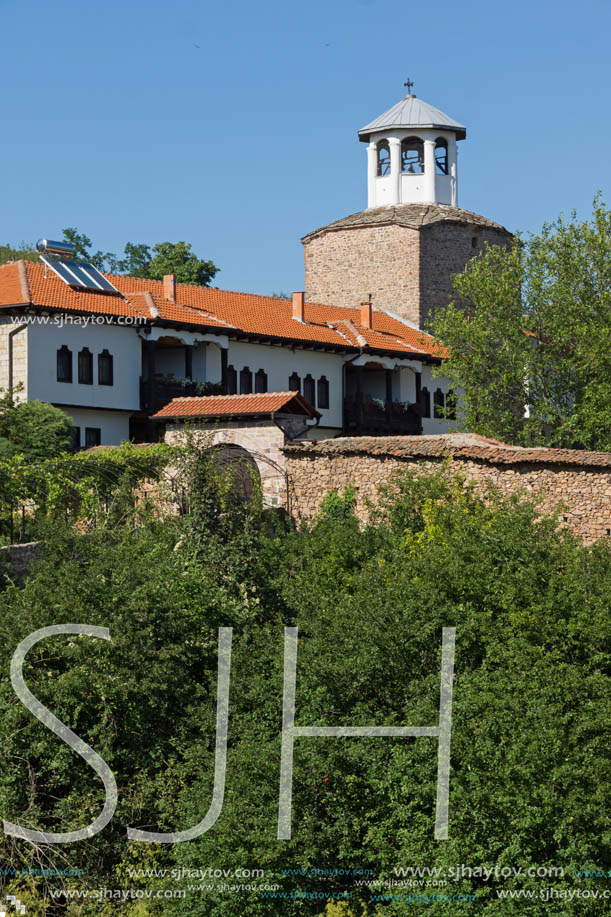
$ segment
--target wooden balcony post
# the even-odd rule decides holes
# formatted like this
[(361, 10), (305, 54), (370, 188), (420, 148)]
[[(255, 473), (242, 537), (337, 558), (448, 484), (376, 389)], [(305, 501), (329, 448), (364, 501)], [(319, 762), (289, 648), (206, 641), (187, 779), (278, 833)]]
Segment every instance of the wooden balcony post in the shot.
[(360, 433), (363, 420), (363, 405), (362, 382), (362, 376), (363, 368), (360, 364), (355, 367), (356, 375), (356, 417), (357, 431)]
[(156, 341), (149, 339), (145, 342), (147, 374), (146, 381), (146, 398), (145, 409), (154, 414), (155, 364)]
[(185, 346), (185, 379), (192, 380), (193, 376), (193, 372), (192, 368), (193, 362), (193, 345), (187, 344)]
[(389, 369), (385, 369), (385, 376), (386, 388), (385, 407), (386, 419), (390, 424), (392, 417), (392, 403), (393, 399), (392, 392), (392, 381), (393, 371)]

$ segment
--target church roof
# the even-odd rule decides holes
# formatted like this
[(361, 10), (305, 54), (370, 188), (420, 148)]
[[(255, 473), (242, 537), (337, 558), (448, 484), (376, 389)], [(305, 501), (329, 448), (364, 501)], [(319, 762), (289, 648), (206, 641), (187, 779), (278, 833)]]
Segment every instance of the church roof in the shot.
[(397, 128), (429, 128), (446, 130), (455, 132), (458, 140), (466, 138), (466, 128), (442, 112), (438, 109), (413, 95), (407, 95), (388, 110), (359, 130), (359, 139), (363, 142), (368, 142), (372, 133)]
[(501, 225), (475, 213), (445, 204), (429, 203), (413, 203), (400, 205), (390, 205), (368, 209), (352, 214), (312, 231), (302, 238), (302, 242), (306, 243), (316, 236), (328, 231), (394, 224), (417, 229), (441, 222), (450, 222), (494, 229), (509, 235), (508, 231)]

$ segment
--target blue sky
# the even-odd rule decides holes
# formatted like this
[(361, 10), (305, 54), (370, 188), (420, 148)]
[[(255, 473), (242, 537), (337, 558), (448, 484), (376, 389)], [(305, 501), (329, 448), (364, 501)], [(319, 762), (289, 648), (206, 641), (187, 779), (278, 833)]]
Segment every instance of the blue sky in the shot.
[(0, 243), (36, 240), (40, 236), (57, 237), (65, 226), (76, 226), (92, 238), (95, 248), (120, 252), (126, 242), (189, 241), (200, 256), (212, 259), (221, 269), (214, 283), (223, 288), (265, 293), (303, 289), (302, 234), (366, 206), (366, 152), (356, 135), (358, 128), (391, 106), (405, 93), (403, 82), (411, 75), (415, 93), (468, 126), (468, 138), (460, 144), (459, 204), (518, 230), (536, 231), (542, 223), (574, 208), (585, 217), (599, 188), (610, 205), (611, 132), (609, 44), (611, 5), (606, 2), (480, 2), (348, 0), (249, 3), (140, 0), (14, 4), (0, 1), (3, 39), (1, 52), (3, 127), (0, 149)]

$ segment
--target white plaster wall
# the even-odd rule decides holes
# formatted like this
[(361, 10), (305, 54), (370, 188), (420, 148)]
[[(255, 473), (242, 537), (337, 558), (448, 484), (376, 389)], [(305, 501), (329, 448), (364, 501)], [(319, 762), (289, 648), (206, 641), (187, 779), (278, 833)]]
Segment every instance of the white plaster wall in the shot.
[[(422, 203), (427, 201), (427, 190), (425, 172), (413, 174), (401, 173), (399, 177), (399, 202), (403, 204), (408, 203)], [(394, 138), (400, 141), (407, 137), (417, 137), (422, 140), (443, 138), (448, 142), (449, 166), (451, 167), (450, 149), (455, 140), (455, 135), (451, 132), (441, 130), (417, 129), (395, 129), (389, 132), (376, 133), (371, 139), (374, 143), (384, 139), (389, 140)], [(396, 177), (392, 173), (385, 176), (376, 176), (371, 184), (374, 200), (369, 200), (369, 208), (396, 204)], [(452, 204), (452, 175), (435, 174), (435, 201), (444, 204)]]
[(239, 371), (247, 365), (253, 374), (253, 389), (254, 387), (254, 375), (260, 367), (268, 374), (268, 392), (283, 392), (289, 390), (289, 376), (294, 372), (298, 373), (302, 381), (309, 372), (316, 382), (323, 374), (329, 382), (329, 409), (321, 409), (315, 405), (322, 415), (320, 426), (342, 428), (342, 370), (343, 356), (339, 354), (317, 352), (287, 347), (278, 347), (241, 342), (229, 341), (228, 365), (233, 365), (238, 374), (238, 391), (239, 389)]
[[(139, 409), (139, 378), (141, 374), (141, 341), (135, 329), (126, 327), (93, 324), (83, 325), (67, 324), (62, 327), (57, 324), (32, 324), (28, 330), (28, 399), (62, 404), (101, 408), (113, 408), (133, 411)], [(63, 344), (71, 349), (73, 357), (73, 383), (57, 382), (57, 351)], [(103, 349), (107, 349), (113, 357), (114, 382), (111, 387), (97, 384), (97, 356)], [(78, 384), (78, 352), (86, 345), (93, 354), (94, 385)]]
[(85, 444), (85, 428), (88, 427), (101, 429), (101, 445), (118, 445), (122, 442), (129, 440), (129, 420), (132, 412), (75, 409), (61, 407), (63, 411), (71, 418), (73, 425), (80, 427), (80, 444), (83, 448)]
[(217, 383), (222, 381), (221, 354), (222, 347), (214, 344), (208, 344), (202, 351), (204, 355), (204, 375), (207, 381)]

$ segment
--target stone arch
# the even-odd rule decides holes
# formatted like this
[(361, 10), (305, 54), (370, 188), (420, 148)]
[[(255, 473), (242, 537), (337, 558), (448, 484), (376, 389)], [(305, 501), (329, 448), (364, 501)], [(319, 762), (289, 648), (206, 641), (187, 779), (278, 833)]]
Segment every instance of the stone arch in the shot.
[(224, 476), (228, 474), (231, 478), (231, 492), (233, 497), (238, 500), (243, 501), (250, 499), (261, 485), (261, 476), (257, 463), (251, 453), (238, 444), (220, 442), (208, 447), (207, 454), (211, 461), (214, 469)]
[(260, 426), (251, 427), (236, 427), (232, 429), (216, 430), (211, 435), (210, 448), (234, 446), (256, 466), (258, 483), (261, 488), (264, 505), (287, 507), (287, 481), (286, 462), (282, 450), (284, 443), (284, 435), (274, 424), (268, 427)]

